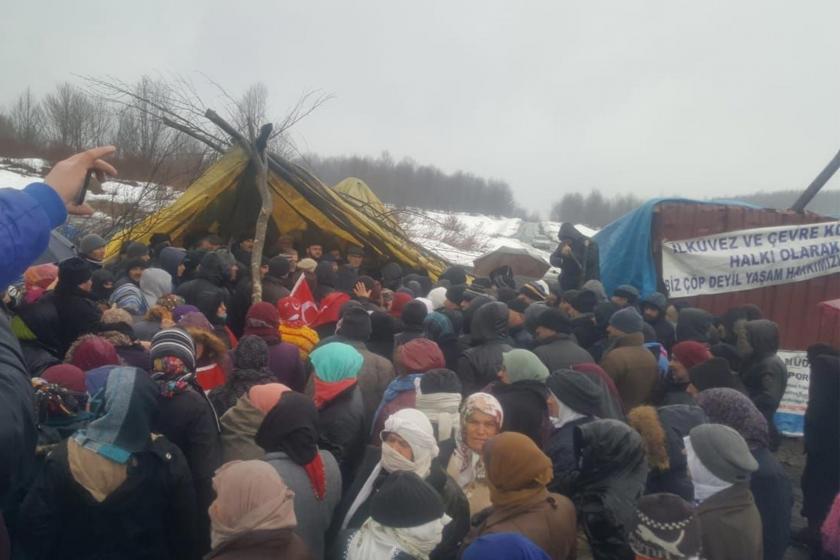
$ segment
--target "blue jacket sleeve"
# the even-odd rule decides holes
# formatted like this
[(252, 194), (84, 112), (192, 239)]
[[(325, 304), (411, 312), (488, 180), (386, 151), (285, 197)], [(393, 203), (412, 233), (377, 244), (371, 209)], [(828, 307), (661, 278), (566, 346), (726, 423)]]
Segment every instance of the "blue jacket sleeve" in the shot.
[(39, 256), (47, 248), (51, 230), (65, 222), (67, 215), (66, 209), (62, 200), (54, 190), (44, 183), (33, 183), (22, 190), (0, 189), (0, 290), (14, 282)]

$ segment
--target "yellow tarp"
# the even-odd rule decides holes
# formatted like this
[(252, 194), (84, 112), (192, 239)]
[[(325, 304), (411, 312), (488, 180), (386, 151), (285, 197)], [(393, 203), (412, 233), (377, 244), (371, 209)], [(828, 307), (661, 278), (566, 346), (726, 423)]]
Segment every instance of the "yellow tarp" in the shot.
[[(326, 187), (318, 179), (292, 163), (274, 158), (279, 170), (271, 169), (269, 173), (269, 184), (274, 200), (272, 219), (277, 230), (282, 233), (303, 230), (313, 227), (346, 242), (366, 247), (386, 258), (392, 259), (407, 267), (427, 270), (435, 279), (448, 264), (437, 255), (411, 241), (391, 218), (376, 219), (359, 208), (355, 201), (350, 202), (344, 196)], [(233, 148), (213, 165), (170, 206), (150, 216), (137, 225), (116, 235), (108, 245), (106, 259), (116, 256), (123, 243), (130, 240), (148, 243), (153, 232), (168, 233), (176, 244), (181, 242), (185, 233), (199, 225), (212, 232), (218, 231), (220, 226), (236, 222), (256, 224), (255, 195), (258, 200), (255, 187), (248, 173), (248, 156), (242, 148)], [(357, 185), (354, 192), (365, 196), (367, 201), (385, 208), (368, 187), (359, 181), (364, 189)]]
[(344, 179), (333, 187), (334, 191), (339, 193), (343, 199), (366, 215), (377, 221), (387, 222), (392, 227), (399, 229), (400, 227), (387, 208), (365, 182), (360, 179), (353, 177), (349, 177)]

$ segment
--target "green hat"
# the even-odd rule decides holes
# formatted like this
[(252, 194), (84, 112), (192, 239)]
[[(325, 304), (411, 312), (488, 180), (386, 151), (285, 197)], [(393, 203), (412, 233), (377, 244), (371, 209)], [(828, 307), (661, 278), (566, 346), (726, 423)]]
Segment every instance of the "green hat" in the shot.
[(504, 367), (512, 383), (519, 381), (530, 380), (545, 382), (549, 375), (549, 371), (545, 364), (532, 352), (524, 349), (515, 349), (502, 354)]

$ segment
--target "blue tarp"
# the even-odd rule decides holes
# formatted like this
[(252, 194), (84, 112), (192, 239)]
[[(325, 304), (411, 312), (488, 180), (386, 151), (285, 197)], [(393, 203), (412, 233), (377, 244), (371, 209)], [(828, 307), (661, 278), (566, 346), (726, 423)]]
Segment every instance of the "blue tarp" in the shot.
[(640, 290), (643, 297), (657, 290), (657, 278), (655, 265), (653, 261), (651, 242), (651, 229), (652, 215), (656, 205), (664, 203), (722, 204), (755, 208), (761, 208), (755, 205), (738, 201), (724, 200), (701, 201), (683, 198), (655, 198), (647, 201), (638, 208), (616, 220), (597, 233), (594, 238), (598, 242), (600, 254), (600, 268), (601, 280), (608, 295), (620, 284), (631, 284)]

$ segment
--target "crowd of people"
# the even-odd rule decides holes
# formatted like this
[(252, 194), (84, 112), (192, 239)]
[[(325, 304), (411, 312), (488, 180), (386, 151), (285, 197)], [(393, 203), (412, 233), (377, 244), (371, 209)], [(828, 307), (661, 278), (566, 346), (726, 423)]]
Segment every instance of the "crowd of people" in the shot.
[[(608, 295), (597, 278), (598, 245), (564, 226), (555, 257), (564, 267), (559, 286), (538, 279), (518, 284), (504, 267), (487, 278), (471, 278), (463, 268), (451, 267), (437, 278), (392, 262), (381, 263), (363, 247), (342, 246), (310, 236), (279, 236), (262, 259), (262, 302), (252, 303), (252, 234), (226, 239), (205, 232), (177, 247), (166, 234), (153, 234), (150, 244), (125, 243), (118, 258), (104, 262), (107, 240), (92, 234), (80, 239), (77, 256), (55, 264), (31, 265), (68, 212), (84, 213), (74, 201), (87, 169), (116, 173), (102, 158), (113, 150), (105, 147), (74, 156), (22, 191), (0, 190), (2, 285), (23, 283), (0, 317), (0, 507), (0, 558), (149, 558), (414, 560), (477, 559), (782, 559), (791, 540), (792, 485), (774, 453), (782, 439), (772, 421), (787, 384), (787, 370), (778, 356), (778, 327), (755, 306), (736, 307), (720, 317), (623, 284)], [(840, 351), (817, 344), (810, 349), (811, 389), (805, 431), (804, 514), (814, 558), (840, 558), (840, 423), (838, 419)], [(315, 311), (292, 290), (304, 281), (315, 300)]]

